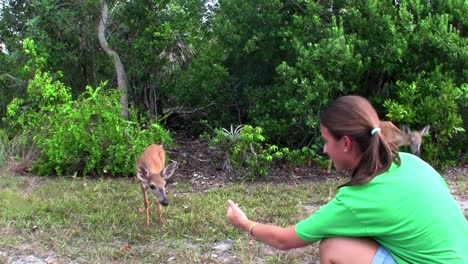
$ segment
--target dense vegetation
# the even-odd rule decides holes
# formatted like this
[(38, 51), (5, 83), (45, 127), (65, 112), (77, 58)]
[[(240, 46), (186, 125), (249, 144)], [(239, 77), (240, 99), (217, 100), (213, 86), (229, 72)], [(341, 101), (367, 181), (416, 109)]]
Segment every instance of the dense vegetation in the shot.
[(279, 160), (294, 162), (320, 159), (321, 142), (319, 132), (318, 115), (335, 97), (348, 94), (358, 94), (370, 99), (383, 119), (392, 121), (399, 126), (405, 124), (415, 130), (429, 123), (432, 127), (422, 146), (422, 157), (441, 168), (461, 162), (466, 162), (468, 89), (467, 80), (468, 43), (467, 38), (468, 6), (464, 0), (385, 1), (371, 0), (347, 1), (225, 0), (200, 2), (195, 0), (130, 1), (100, 0), (8, 0), (2, 2), (0, 13), (0, 40), (4, 48), (0, 53), (0, 135), (5, 146), (2, 157), (11, 157), (10, 163), (17, 164), (32, 160), (31, 168), (34, 173), (45, 175), (86, 174), (119, 176), (132, 174), (135, 157), (149, 143), (162, 142), (171, 146), (172, 140), (167, 128), (186, 129), (195, 135), (205, 135), (213, 140), (214, 145), (225, 149), (229, 160), (227, 169), (251, 168), (249, 178), (266, 175), (269, 165)]

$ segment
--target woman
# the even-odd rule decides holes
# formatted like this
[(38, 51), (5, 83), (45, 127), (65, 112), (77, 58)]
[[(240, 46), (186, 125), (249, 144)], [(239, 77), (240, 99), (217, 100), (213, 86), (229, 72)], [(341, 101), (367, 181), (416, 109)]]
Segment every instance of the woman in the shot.
[(429, 165), (416, 156), (406, 153), (391, 152), (393, 147), (389, 145), (379, 127), (379, 118), (374, 108), (366, 99), (358, 96), (343, 96), (334, 101), (320, 117), (322, 136), (325, 142), (324, 152), (328, 154), (338, 170), (351, 172), (351, 179), (339, 188), (335, 198), (307, 218), (292, 226), (285, 228), (259, 223), (248, 219), (241, 209), (232, 201), (228, 201), (227, 219), (232, 225), (248, 232), (258, 240), (279, 249), (287, 249), (303, 247), (320, 240), (320, 263), (468, 263), (468, 224), (458, 205), (451, 195), (443, 178)]

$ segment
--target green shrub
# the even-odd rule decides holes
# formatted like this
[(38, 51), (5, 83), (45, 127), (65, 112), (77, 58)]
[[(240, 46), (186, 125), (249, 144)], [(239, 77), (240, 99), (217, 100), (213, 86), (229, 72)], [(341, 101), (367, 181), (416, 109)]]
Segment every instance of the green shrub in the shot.
[(464, 148), (465, 144), (455, 144), (458, 142), (466, 141), (466, 137), (458, 102), (466, 97), (466, 87), (456, 87), (449, 74), (444, 74), (439, 69), (430, 73), (421, 73), (416, 81), (409, 83), (401, 81), (396, 83), (396, 88), (397, 99), (389, 99), (384, 102), (384, 107), (388, 110), (386, 117), (398, 124), (405, 124), (414, 129), (419, 129), (427, 124), (431, 125), (429, 137), (425, 137), (421, 146), (423, 158), (440, 167), (445, 167), (455, 164), (457, 159), (464, 153)]
[(244, 179), (251, 180), (255, 180), (261, 177), (266, 177), (273, 164), (282, 158), (290, 151), (286, 148), (280, 149), (275, 145), (271, 145), (265, 142), (265, 137), (262, 135), (263, 131), (261, 127), (253, 127), (249, 125), (239, 126), (234, 130), (232, 126), (230, 131), (223, 128), (219, 129), (215, 129), (215, 134), (211, 141), (211, 144), (221, 150), (226, 156), (225, 162), (223, 167), (228, 170), (233, 169), (236, 171), (245, 174)]
[(312, 162), (317, 159), (319, 155), (317, 153), (318, 146), (316, 145), (312, 145), (312, 147), (309, 147), (305, 146), (300, 149), (297, 149), (291, 150), (285, 158), (292, 166), (304, 165), (307, 164), (311, 165)]
[[(80, 174), (92, 174), (97, 175), (106, 174), (114, 176), (133, 174), (135, 161), (138, 156), (148, 144), (155, 143), (164, 143), (169, 145), (173, 144), (172, 140), (165, 130), (156, 122), (150, 121), (147, 128), (141, 128), (138, 122), (134, 120), (126, 120), (122, 117), (119, 102), (120, 93), (114, 91), (102, 92), (103, 84), (95, 90), (88, 85), (87, 91), (74, 101), (68, 101), (62, 104), (38, 106), (40, 111), (28, 113), (28, 121), (22, 124), (24, 129), (34, 131), (34, 142), (41, 153), (37, 161), (33, 165), (33, 172), (42, 175), (55, 174), (59, 175)], [(131, 116), (135, 116), (134, 110), (130, 110)]]
[[(170, 147), (173, 143), (172, 139), (163, 127), (155, 120), (142, 120), (147, 126), (141, 128), (134, 110), (130, 108), (130, 121), (122, 117), (119, 99), (121, 95), (116, 90), (104, 91), (105, 82), (95, 89), (90, 86), (86, 86), (86, 91), (73, 101), (69, 88), (59, 81), (54, 80), (48, 72), (42, 72), (38, 66), (33, 79), (29, 81), (26, 99), (15, 99), (7, 106), (7, 116), (3, 121), (11, 127), (14, 134), (21, 135), (28, 135), (39, 152), (39, 157), (32, 163), (32, 172), (42, 175), (65, 175), (74, 174), (79, 175), (90, 174), (99, 176), (105, 174), (112, 176), (133, 175), (136, 159), (146, 146), (153, 143), (164, 143)], [(34, 43), (28, 41), (28, 49), (34, 50)], [(36, 62), (41, 61), (33, 58), (31, 62)], [(33, 56), (37, 56), (35, 52), (30, 52)]]

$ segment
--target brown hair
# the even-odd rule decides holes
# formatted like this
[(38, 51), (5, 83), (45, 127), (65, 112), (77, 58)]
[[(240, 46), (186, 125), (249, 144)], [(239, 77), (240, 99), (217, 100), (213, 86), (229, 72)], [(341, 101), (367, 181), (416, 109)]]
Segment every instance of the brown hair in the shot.
[(391, 147), (381, 132), (371, 135), (372, 129), (379, 127), (380, 120), (375, 110), (368, 100), (362, 97), (350, 95), (341, 97), (332, 102), (330, 106), (321, 114), (320, 119), (321, 125), (327, 128), (335, 139), (338, 140), (344, 136), (348, 136), (356, 142), (362, 153), (360, 162), (351, 174), (351, 180), (341, 186), (347, 186), (363, 184), (368, 182), (378, 175), (388, 170), (395, 158), (395, 163), (400, 164), (397, 152), (393, 153)]

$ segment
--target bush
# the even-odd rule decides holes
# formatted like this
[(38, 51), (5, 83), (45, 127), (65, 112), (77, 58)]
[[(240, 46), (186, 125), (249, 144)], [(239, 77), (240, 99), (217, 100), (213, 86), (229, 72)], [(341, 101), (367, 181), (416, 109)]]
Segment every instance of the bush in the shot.
[(231, 126), (231, 130), (223, 129), (215, 129), (215, 134), (210, 143), (221, 150), (226, 156), (225, 162), (223, 168), (229, 170), (234, 169), (235, 171), (245, 173), (244, 179), (251, 180), (255, 180), (262, 177), (266, 177), (273, 164), (282, 158), (289, 152), (288, 148), (279, 149), (276, 145), (271, 145), (265, 142), (265, 137), (262, 135), (263, 131), (261, 127), (253, 127), (249, 125), (244, 126), (238, 126), (235, 130)]
[[(33, 71), (35, 76), (29, 81), (25, 98), (14, 98), (7, 108), (7, 115), (3, 121), (8, 124), (14, 136), (19, 136), (25, 142), (31, 142), (31, 148), (37, 147), (40, 156), (32, 163), (32, 171), (40, 175), (67, 175), (71, 174), (80, 175), (90, 174), (98, 176), (105, 174), (113, 176), (126, 176), (134, 174), (136, 159), (146, 146), (153, 143), (164, 143), (169, 146), (173, 145), (172, 139), (163, 127), (155, 120), (144, 120), (147, 127), (140, 127), (135, 111), (129, 108), (130, 120), (126, 120), (121, 114), (119, 99), (121, 95), (116, 90), (104, 91), (105, 82), (95, 89), (90, 86), (86, 86), (86, 91), (75, 100), (72, 100), (71, 89), (59, 81), (53, 79), (48, 71), (43, 70), (46, 61), (36, 53), (34, 41), (27, 39), (23, 43), (26, 54), (32, 56), (23, 69), (28, 72)], [(61, 76), (60, 72), (56, 75)]]
[(431, 124), (430, 133), (431, 138), (425, 138), (421, 146), (423, 158), (438, 166), (443, 167), (456, 164), (456, 160), (463, 154), (465, 144), (455, 144), (453, 143), (466, 141), (465, 129), (463, 127), (463, 122), (460, 112), (459, 105), (467, 104), (461, 101), (466, 100), (466, 86), (456, 87), (448, 74), (444, 74), (438, 69), (430, 73), (421, 73), (416, 81), (409, 83), (401, 81), (397, 82), (395, 87), (397, 96), (396, 100), (389, 99), (385, 101), (384, 106), (388, 110), (387, 117), (398, 124), (406, 124), (416, 129), (420, 129), (427, 124)]
[[(95, 89), (89, 86), (86, 91), (74, 102), (67, 93), (68, 89), (59, 82), (55, 82), (46, 74), (38, 73), (28, 88), (29, 96), (25, 103), (38, 97), (44, 99), (23, 112), (18, 112), (19, 107), (16, 100), (9, 108), (9, 122), (18, 125), (23, 132), (32, 133), (34, 143), (40, 151), (40, 156), (33, 164), (32, 171), (40, 175), (67, 175), (72, 174), (81, 175), (90, 174), (98, 176), (105, 174), (113, 176), (124, 176), (133, 175), (136, 158), (146, 146), (152, 143), (164, 143), (172, 146), (172, 140), (166, 131), (156, 121), (149, 121), (146, 129), (142, 128), (136, 120), (127, 120), (122, 117), (119, 101), (120, 94), (115, 91), (102, 92), (103, 84)], [(136, 117), (134, 111), (130, 109), (131, 116)], [(57, 100), (61, 95), (64, 100)]]
[(298, 166), (306, 164), (310, 166), (311, 166), (313, 161), (317, 162), (317, 159), (319, 159), (319, 154), (318, 156), (317, 149), (318, 149), (317, 145), (312, 145), (312, 147), (309, 147), (305, 146), (300, 149), (297, 149), (291, 150), (285, 158), (292, 166)]

